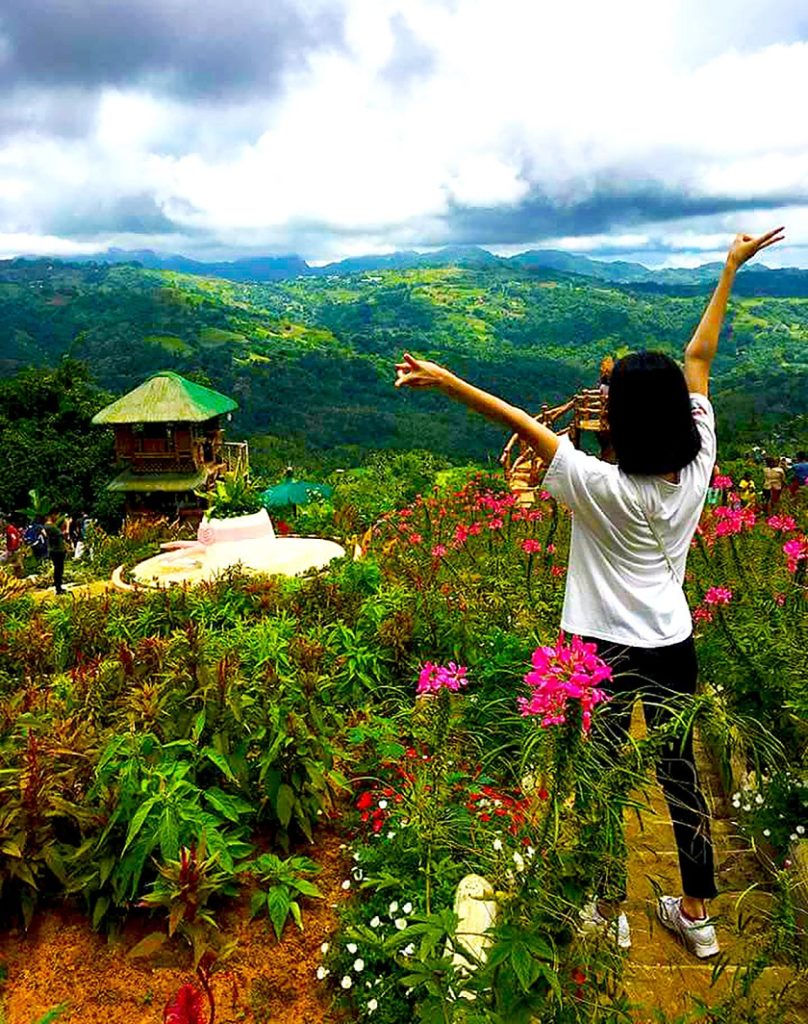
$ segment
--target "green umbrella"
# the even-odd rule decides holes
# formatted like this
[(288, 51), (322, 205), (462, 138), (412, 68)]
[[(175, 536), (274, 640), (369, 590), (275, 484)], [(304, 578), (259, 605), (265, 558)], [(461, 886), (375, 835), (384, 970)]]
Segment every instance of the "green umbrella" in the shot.
[(270, 508), (303, 505), (313, 500), (330, 498), (333, 493), (333, 487), (322, 484), (304, 481), (299, 481), (287, 478), (277, 485), (269, 487), (261, 493), (260, 498), (265, 507)]

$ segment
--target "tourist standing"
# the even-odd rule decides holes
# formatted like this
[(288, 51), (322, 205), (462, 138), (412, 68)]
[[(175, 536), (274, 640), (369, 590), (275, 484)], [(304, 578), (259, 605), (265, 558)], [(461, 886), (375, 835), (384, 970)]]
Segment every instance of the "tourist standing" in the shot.
[(53, 566), (54, 584), (56, 595), (64, 594), (63, 584), (64, 568), (66, 553), (66, 548), (63, 534), (57, 522), (57, 513), (50, 513), (47, 518), (44, 529), (47, 540), (47, 551)]
[(763, 486), (762, 493), (765, 514), (770, 515), (774, 512), (780, 499), (782, 490), (785, 483), (785, 472), (777, 459), (772, 456), (766, 456), (763, 472)]
[[(641, 690), (648, 725), (664, 729), (673, 719), (666, 697), (696, 693), (697, 667), (692, 621), (683, 587), (686, 558), (702, 511), (716, 455), (715, 417), (708, 395), (710, 371), (736, 273), (754, 254), (783, 239), (781, 228), (760, 236), (737, 235), (714, 293), (685, 351), (684, 374), (673, 360), (659, 352), (636, 352), (616, 362), (609, 385), (608, 421), (618, 465), (611, 465), (587, 455), (524, 411), (459, 379), (443, 367), (405, 355), (397, 370), (396, 387), (434, 388), (519, 434), (548, 465), (543, 487), (573, 512), (571, 544), (561, 625), (564, 632), (596, 642), (600, 656), (617, 670), (612, 680), (612, 697), (600, 718), (607, 745), (627, 740), (634, 694)], [(657, 775), (669, 805), (678, 852), (683, 895), (658, 898), (657, 918), (699, 958), (715, 955), (720, 949), (705, 903), (716, 894), (708, 808), (700, 790), (690, 726), (683, 736), (666, 740), (658, 754)], [(582, 913), (592, 925), (609, 927), (621, 948), (631, 946), (628, 921), (616, 903), (604, 904), (602, 889)], [(610, 897), (625, 898), (625, 885), (618, 882)]]

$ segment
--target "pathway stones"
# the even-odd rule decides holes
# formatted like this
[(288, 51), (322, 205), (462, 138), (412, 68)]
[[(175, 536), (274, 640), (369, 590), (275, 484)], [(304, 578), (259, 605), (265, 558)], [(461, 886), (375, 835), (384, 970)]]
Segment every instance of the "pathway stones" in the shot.
[[(718, 779), (697, 744), (701, 781), (714, 815), (712, 831), (715, 848), (719, 897), (710, 904), (722, 949), (721, 954), (705, 963), (697, 960), (655, 919), (655, 884), (665, 893), (678, 895), (681, 890), (675, 842), (664, 797), (653, 779), (644, 793), (639, 795), (648, 808), (638, 816), (632, 812), (627, 818), (626, 831), (629, 850), (629, 878), (627, 911), (632, 931), (632, 947), (626, 959), (625, 986), (629, 1001), (642, 1009), (640, 1017), (650, 1018), (656, 1008), (672, 1019), (694, 1008), (694, 995), (710, 1007), (719, 1003), (740, 986), (752, 957), (761, 949), (771, 900), (764, 874), (754, 855), (727, 816), (726, 802)], [(795, 978), (792, 970), (776, 965), (765, 967), (753, 990), (759, 1000), (789, 988), (785, 1020), (797, 1024), (808, 1019), (803, 1008), (808, 1006), (808, 979)], [(632, 722), (632, 733), (639, 738), (646, 732), (638, 703)]]

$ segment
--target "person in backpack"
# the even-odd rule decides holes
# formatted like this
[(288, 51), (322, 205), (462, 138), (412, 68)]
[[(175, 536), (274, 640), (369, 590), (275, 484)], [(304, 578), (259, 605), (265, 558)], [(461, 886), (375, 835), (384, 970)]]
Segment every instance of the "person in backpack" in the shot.
[(39, 520), (35, 519), (23, 532), (23, 539), (30, 549), (35, 558), (40, 561), (48, 555), (48, 546), (44, 526)]
[[(716, 458), (715, 417), (708, 397), (710, 372), (736, 271), (757, 253), (783, 239), (782, 227), (757, 237), (738, 235), (731, 245), (718, 285), (684, 354), (684, 373), (671, 358), (660, 352), (636, 352), (616, 361), (610, 380), (606, 414), (617, 465), (611, 465), (574, 448), (568, 437), (561, 437), (522, 410), (463, 381), (439, 365), (406, 355), (397, 366), (396, 387), (433, 388), (519, 434), (548, 466), (542, 487), (572, 511), (572, 533), (561, 629), (596, 645), (599, 656), (613, 667), (612, 696), (599, 717), (601, 740), (617, 754), (627, 740), (634, 697), (640, 690), (648, 727), (663, 728), (673, 720), (668, 697), (696, 693), (697, 665), (691, 616), (682, 584), (689, 547), (701, 515)], [(656, 772), (670, 809), (679, 860), (682, 896), (661, 895), (656, 908), (658, 920), (701, 959), (720, 952), (715, 929), (708, 915), (707, 901), (716, 895), (709, 813), (698, 782), (691, 728), (684, 735), (661, 745)], [(623, 949), (631, 945), (629, 922), (619, 906), (625, 895), (625, 877), (580, 910), (584, 927), (604, 928)]]

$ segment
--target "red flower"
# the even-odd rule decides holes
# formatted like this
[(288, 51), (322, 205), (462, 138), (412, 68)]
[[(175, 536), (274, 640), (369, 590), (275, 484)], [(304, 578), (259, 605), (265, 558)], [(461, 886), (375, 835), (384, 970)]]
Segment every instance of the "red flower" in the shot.
[(356, 804), (357, 809), (361, 810), (365, 810), (373, 806), (375, 799), (370, 791), (365, 791), (359, 797)]
[(576, 967), (572, 970), (571, 975), (572, 979), (577, 986), (583, 985), (586, 981), (586, 974), (580, 967)]
[(164, 1024), (204, 1024), (202, 1010), (202, 993), (195, 985), (185, 984), (179, 990), (173, 1001), (168, 1003), (164, 1009)]

